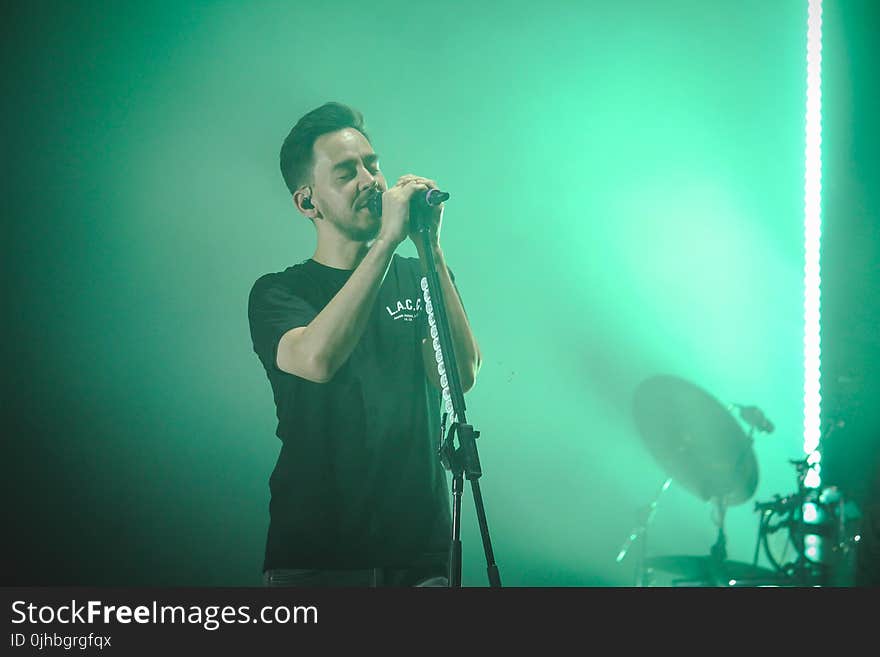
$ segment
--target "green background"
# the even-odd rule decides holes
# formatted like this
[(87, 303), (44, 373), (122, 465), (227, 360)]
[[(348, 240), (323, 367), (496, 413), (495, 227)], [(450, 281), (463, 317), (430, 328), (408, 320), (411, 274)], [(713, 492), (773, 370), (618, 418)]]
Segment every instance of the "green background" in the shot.
[[(6, 578), (25, 584), (258, 585), (268, 516), (268, 477), (278, 452), (271, 391), (251, 346), (246, 315), (247, 294), (256, 277), (310, 257), (315, 229), (293, 209), (276, 164), (281, 141), (300, 115), (330, 99), (361, 109), (388, 179), (410, 172), (431, 177), (449, 192), (442, 241), (484, 356), (477, 386), (467, 395), (468, 419), (481, 432), (482, 488), (495, 554), (506, 586), (601, 586), (633, 583), (633, 559), (614, 561), (641, 508), (653, 499), (667, 475), (649, 455), (631, 417), (631, 392), (647, 376), (668, 372), (693, 382), (721, 401), (758, 405), (776, 425), (775, 434), (755, 436), (760, 481), (754, 498), (727, 512), (729, 558), (751, 562), (759, 525), (752, 503), (793, 492), (796, 478), (788, 460), (802, 457), (803, 191), (807, 2), (703, 2), (612, 2), (285, 3), (277, 2), (32, 3), (9, 15), (4, 28), (4, 276), (8, 290), (3, 339), (7, 532), (14, 552)], [(867, 3), (825, 3), (826, 109), (843, 126), (874, 123), (855, 103), (878, 104), (854, 91), (875, 82), (876, 47), (853, 53), (848, 47), (876, 33), (876, 10)], [(661, 498), (649, 535), (649, 555), (703, 555), (717, 538), (708, 505), (674, 483)], [(860, 195), (865, 236), (876, 213), (876, 150), (859, 151), (855, 134), (825, 130), (825, 157)], [(463, 503), (464, 584), (485, 585), (485, 563), (469, 487)], [(839, 358), (841, 370), (864, 358), (856, 351)], [(862, 341), (873, 344), (873, 322), (865, 320)], [(872, 254), (858, 262), (876, 272)]]

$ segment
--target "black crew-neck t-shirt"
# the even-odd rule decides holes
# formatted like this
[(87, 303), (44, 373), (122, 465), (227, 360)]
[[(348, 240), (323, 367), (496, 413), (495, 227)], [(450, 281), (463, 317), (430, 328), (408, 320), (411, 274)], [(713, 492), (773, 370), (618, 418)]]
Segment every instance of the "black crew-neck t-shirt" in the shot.
[(328, 383), (317, 384), (277, 369), (276, 352), (280, 338), (287, 330), (309, 324), (345, 284), (352, 272), (329, 267), (312, 260), (258, 278), (250, 293), (248, 311), (253, 347), (267, 374), (275, 400), (281, 449), (270, 479), (270, 517), (264, 568), (349, 568), (402, 567), (445, 560), (451, 532), (447, 478), (437, 455), (440, 423), (440, 394), (426, 379), (420, 342), (428, 333), (418, 259), (394, 255), (361, 339), (350, 356)]

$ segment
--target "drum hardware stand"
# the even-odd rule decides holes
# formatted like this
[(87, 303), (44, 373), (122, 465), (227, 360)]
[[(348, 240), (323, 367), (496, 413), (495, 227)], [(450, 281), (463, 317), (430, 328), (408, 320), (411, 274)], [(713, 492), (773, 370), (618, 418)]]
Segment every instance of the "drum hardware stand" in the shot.
[(726, 540), (726, 535), (724, 529), (726, 516), (727, 504), (724, 498), (716, 497), (711, 500), (717, 513), (714, 519), (718, 529), (717, 539), (710, 549), (709, 559), (710, 569), (709, 583), (714, 586), (726, 586), (730, 583), (724, 568), (724, 564), (727, 559)]
[(633, 544), (639, 540), (639, 547), (636, 558), (634, 586), (639, 587), (650, 585), (650, 575), (646, 575), (644, 566), (647, 548), (647, 529), (654, 517), (659, 499), (672, 483), (671, 476), (664, 483), (650, 504), (640, 509), (637, 513), (637, 523), (623, 544), (616, 558), (616, 562), (620, 563), (624, 560)]
[[(683, 559), (645, 560), (646, 565), (684, 574), (686, 578), (677, 580), (677, 584), (731, 585), (731, 574), (747, 574), (745, 570), (733, 571), (740, 566), (727, 560), (725, 518), (727, 509), (750, 498), (754, 492), (758, 479), (757, 462), (754, 455), (754, 430), (770, 432), (775, 428), (757, 407), (736, 404), (726, 407), (700, 387), (679, 377), (661, 374), (650, 377), (638, 385), (633, 396), (633, 410), (638, 430), (655, 459), (684, 487), (704, 501), (710, 501), (714, 507), (713, 518), (718, 527), (717, 539), (705, 555)], [(730, 413), (735, 408), (739, 408), (741, 417), (751, 428), (748, 435)], [(641, 535), (638, 526), (633, 537)]]
[(757, 566), (760, 550), (762, 546), (768, 559), (773, 567), (778, 572), (786, 573), (786, 566), (777, 562), (771, 553), (768, 542), (769, 536), (790, 526), (790, 519), (786, 519), (776, 523), (771, 523), (771, 519), (775, 514), (784, 515), (792, 513), (796, 501), (794, 496), (781, 497), (777, 494), (771, 502), (756, 502), (754, 506), (755, 512), (761, 512), (758, 533), (752, 565)]
[[(801, 586), (816, 585), (823, 586), (828, 585), (831, 575), (823, 553), (819, 562), (812, 562), (807, 555), (806, 538), (808, 534), (804, 517), (804, 506), (808, 502), (815, 504), (819, 513), (824, 513), (825, 509), (821, 492), (817, 489), (806, 487), (805, 482), (808, 473), (815, 466), (809, 462), (809, 456), (788, 462), (796, 468), (798, 489), (795, 498), (797, 502), (791, 516), (792, 527), (799, 530), (793, 533), (797, 541), (798, 554), (794, 564), (794, 575)], [(816, 449), (821, 453), (822, 447), (835, 431), (846, 426), (846, 422), (838, 418), (833, 418), (827, 423), (827, 427), (820, 437)], [(843, 532), (833, 538), (838, 541), (843, 540)], [(839, 521), (843, 521), (843, 514), (839, 512)], [(840, 543), (828, 549), (840, 548)]]
[[(797, 556), (791, 567), (796, 582), (801, 586), (809, 586), (812, 579), (814, 583), (818, 575), (820, 584), (824, 584), (824, 575), (816, 564), (808, 559), (806, 552), (806, 531), (804, 517), (804, 506), (810, 498), (810, 492), (814, 489), (806, 488), (805, 483), (806, 477), (812, 466), (808, 460), (809, 456), (799, 460), (789, 460), (789, 463), (796, 468), (798, 489), (795, 496), (796, 503), (793, 507), (790, 521), (793, 528), (798, 528), (794, 535), (796, 540)], [(818, 495), (818, 489), (814, 494)]]
[[(761, 513), (753, 564), (757, 564), (759, 549), (763, 546), (765, 554), (773, 567), (797, 586), (823, 585), (826, 577), (822, 564), (811, 561), (806, 554), (806, 537), (807, 533), (803, 516), (805, 504), (812, 499), (812, 494), (819, 495), (805, 485), (806, 476), (813, 466), (809, 462), (809, 456), (799, 460), (788, 460), (796, 469), (797, 492), (782, 498), (777, 494), (771, 502), (755, 502), (754, 510)], [(788, 529), (796, 554), (794, 560), (781, 564), (773, 557), (767, 538), (772, 534), (783, 529)], [(774, 515), (781, 515), (783, 519), (774, 524), (770, 521)]]

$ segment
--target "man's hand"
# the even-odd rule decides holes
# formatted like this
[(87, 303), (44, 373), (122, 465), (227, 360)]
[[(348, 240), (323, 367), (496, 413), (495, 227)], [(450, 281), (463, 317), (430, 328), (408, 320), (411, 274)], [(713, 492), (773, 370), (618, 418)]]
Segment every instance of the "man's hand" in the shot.
[[(424, 241), (417, 229), (420, 222), (426, 222), (429, 228), (429, 243), (431, 248), (435, 250), (439, 248), (439, 239), (444, 206), (441, 202), (441, 204), (422, 210), (419, 215), (411, 218), (409, 230), (409, 237), (415, 244), (420, 256), (422, 256)], [(423, 194), (430, 189), (439, 189), (435, 181), (426, 178), (415, 176), (410, 176), (415, 183), (427, 186), (419, 193)]]
[(410, 202), (415, 194), (428, 192), (430, 180), (409, 174), (408, 174), (399, 178), (396, 184), (387, 190), (382, 197), (382, 225), (377, 239), (384, 240), (396, 247), (406, 239), (407, 235), (414, 240), (418, 238), (411, 229), (410, 222)]

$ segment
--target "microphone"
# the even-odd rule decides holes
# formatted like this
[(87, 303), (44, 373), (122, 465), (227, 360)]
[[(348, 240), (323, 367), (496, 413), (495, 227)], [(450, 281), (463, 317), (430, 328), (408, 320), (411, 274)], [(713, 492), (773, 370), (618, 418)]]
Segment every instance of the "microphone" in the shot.
[(767, 433), (771, 433), (775, 430), (775, 426), (763, 413), (760, 409), (755, 406), (745, 406), (738, 404), (732, 404), (739, 409), (741, 418), (748, 424), (761, 432)]
[[(422, 211), (439, 205), (450, 197), (450, 194), (436, 189), (429, 189), (423, 193), (421, 192), (414, 195), (410, 201), (410, 211), (415, 212)], [(381, 216), (382, 212), (382, 192), (376, 191), (368, 202), (368, 206), (372, 214), (376, 216)]]
[(416, 194), (410, 199), (411, 209), (425, 209), (438, 206), (449, 198), (451, 194), (435, 189), (430, 189), (425, 192)]

